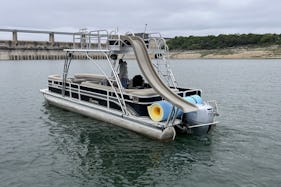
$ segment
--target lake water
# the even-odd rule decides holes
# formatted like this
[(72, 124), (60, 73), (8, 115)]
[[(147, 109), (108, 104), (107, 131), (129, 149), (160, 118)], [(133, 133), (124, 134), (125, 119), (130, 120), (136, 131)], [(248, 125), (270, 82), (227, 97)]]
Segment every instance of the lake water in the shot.
[[(281, 180), (281, 84), (281, 60), (171, 60), (171, 66), (179, 83), (187, 87), (201, 88), (203, 92), (203, 98), (207, 100), (215, 99), (218, 103), (221, 116), (217, 119), (221, 122), (210, 135), (203, 137), (194, 137), (178, 136), (175, 141), (166, 143), (153, 140), (126, 130), (70, 112), (46, 105), (39, 89), (46, 87), (48, 74), (62, 73), (63, 61), (0, 61), (0, 181), (0, 187), (13, 186), (128, 186), (243, 186), (249, 187), (256, 186), (280, 186)], [(88, 63), (79, 61), (72, 64), (72, 71), (95, 72), (97, 68)], [(134, 68), (129, 74), (136, 72), (135, 65), (130, 62), (129, 66)]]

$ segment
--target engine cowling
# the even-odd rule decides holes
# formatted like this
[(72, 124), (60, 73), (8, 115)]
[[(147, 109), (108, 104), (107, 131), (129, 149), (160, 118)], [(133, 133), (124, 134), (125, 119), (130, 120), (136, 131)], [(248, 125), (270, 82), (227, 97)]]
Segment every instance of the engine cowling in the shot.
[[(192, 134), (197, 134), (199, 135), (208, 133), (208, 130), (209, 132), (211, 126), (209, 125), (204, 125), (205, 124), (209, 124), (214, 122), (215, 113), (214, 108), (210, 105), (206, 103), (202, 104), (197, 104), (197, 105), (199, 109), (198, 110), (193, 112), (185, 113), (182, 116), (182, 125), (191, 131)], [(189, 128), (197, 125), (203, 125), (201, 126), (193, 128)]]

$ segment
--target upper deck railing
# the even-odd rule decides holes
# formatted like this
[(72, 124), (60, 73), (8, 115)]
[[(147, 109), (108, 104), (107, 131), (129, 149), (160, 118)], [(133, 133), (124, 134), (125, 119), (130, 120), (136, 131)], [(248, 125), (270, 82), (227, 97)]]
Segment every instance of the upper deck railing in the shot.
[[(85, 30), (79, 30), (81, 31), (73, 34), (73, 50), (81, 50), (86, 51), (84, 50), (95, 51), (112, 51), (116, 53), (121, 53), (132, 52), (131, 46), (129, 42), (121, 39), (121, 35), (114, 31), (109, 32), (108, 30), (95, 30), (91, 31)], [(149, 53), (159, 54), (163, 54), (168, 52), (168, 47), (165, 40), (160, 33), (147, 33), (135, 34), (131, 32), (128, 32), (124, 35), (135, 36), (135, 35), (139, 36), (143, 39)]]
[[(66, 36), (73, 36), (73, 49), (83, 49), (88, 50), (86, 49), (97, 50), (105, 50), (119, 52), (130, 52), (130, 45), (128, 42), (120, 40), (120, 34), (114, 30), (110, 32), (107, 30), (97, 30), (89, 31), (86, 29), (82, 29), (78, 32), (63, 32), (57, 31), (37, 30), (15, 29), (1, 29), (0, 27), (0, 32), (8, 32), (12, 33), (12, 42), (18, 42), (18, 33), (42, 34), (49, 34), (49, 43), (55, 43), (55, 35)], [(167, 52), (168, 50), (165, 40), (160, 33), (140, 33), (136, 34), (128, 31), (125, 35), (136, 35), (142, 37), (146, 45), (148, 52), (158, 54)]]

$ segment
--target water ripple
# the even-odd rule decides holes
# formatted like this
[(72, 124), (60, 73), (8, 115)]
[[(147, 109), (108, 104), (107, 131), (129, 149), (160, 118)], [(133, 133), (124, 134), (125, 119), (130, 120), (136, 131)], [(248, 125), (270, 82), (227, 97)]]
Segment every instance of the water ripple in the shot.
[[(46, 78), (49, 74), (59, 73), (63, 65), (61, 61), (57, 62), (49, 61), (16, 63), (0, 62), (0, 79), (5, 81), (1, 81), (0, 103), (1, 107), (0, 116), (0, 166), (1, 186), (169, 186), (279, 186), (281, 169), (280, 116), (281, 91), (279, 70), (281, 66), (279, 60), (181, 60), (173, 60), (172, 66), (180, 83), (185, 86), (202, 88), (204, 98), (217, 99), (220, 107), (220, 123), (211, 135), (203, 137), (195, 137), (177, 136), (174, 142), (163, 142), (155, 141), (137, 134), (112, 125), (50, 106), (44, 102), (39, 90), (47, 85)], [(86, 63), (84, 68), (78, 63), (73, 63), (74, 71), (87, 72), (91, 69), (91, 65)], [(135, 67), (129, 62), (129, 66)]]

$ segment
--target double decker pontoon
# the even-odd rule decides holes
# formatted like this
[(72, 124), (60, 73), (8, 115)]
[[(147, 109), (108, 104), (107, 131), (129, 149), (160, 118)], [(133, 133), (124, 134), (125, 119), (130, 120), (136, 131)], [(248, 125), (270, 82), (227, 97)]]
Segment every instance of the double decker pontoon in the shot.
[[(66, 53), (66, 58), (63, 69), (62, 75), (50, 75), (48, 78), (48, 88), (40, 90), (49, 104), (103, 121), (107, 122), (149, 137), (160, 140), (173, 140), (177, 133), (192, 134), (207, 134), (216, 123), (215, 116), (218, 115), (216, 101), (210, 101), (206, 102), (201, 99), (201, 89), (186, 88), (180, 87), (177, 83), (169, 65), (169, 51), (164, 38), (158, 33), (146, 33), (138, 34), (128, 33), (121, 35), (114, 31), (101, 30), (91, 31), (83, 30), (73, 35), (73, 48), (64, 50)], [(85, 55), (95, 66), (99, 70), (100, 74), (95, 74), (78, 72), (72, 77), (68, 77), (69, 69), (74, 55)], [(128, 58), (135, 58), (141, 73), (130, 78), (121, 76), (121, 72), (128, 66), (120, 65)], [(108, 72), (106, 68), (111, 69)]]

